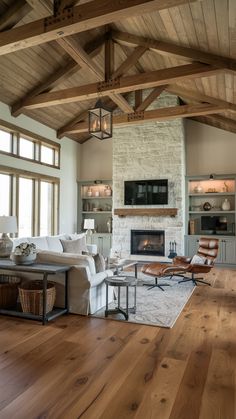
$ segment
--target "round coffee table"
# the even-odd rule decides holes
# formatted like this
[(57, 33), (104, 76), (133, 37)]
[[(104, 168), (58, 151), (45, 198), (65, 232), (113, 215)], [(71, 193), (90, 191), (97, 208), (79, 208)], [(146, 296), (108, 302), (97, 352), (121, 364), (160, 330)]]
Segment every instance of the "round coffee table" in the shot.
[[(109, 277), (105, 279), (106, 289), (106, 302), (105, 317), (106, 317), (110, 314), (115, 314), (119, 313), (123, 314), (126, 320), (130, 319), (129, 318), (129, 312), (135, 313), (136, 311), (136, 294), (137, 278), (132, 276), (114, 275), (116, 276)], [(108, 286), (116, 286), (118, 289), (117, 307), (114, 309), (108, 309)], [(121, 307), (120, 302), (120, 291), (121, 287), (126, 287), (126, 306), (125, 308)], [(129, 288), (130, 286), (134, 287), (134, 305), (133, 307), (129, 307)]]

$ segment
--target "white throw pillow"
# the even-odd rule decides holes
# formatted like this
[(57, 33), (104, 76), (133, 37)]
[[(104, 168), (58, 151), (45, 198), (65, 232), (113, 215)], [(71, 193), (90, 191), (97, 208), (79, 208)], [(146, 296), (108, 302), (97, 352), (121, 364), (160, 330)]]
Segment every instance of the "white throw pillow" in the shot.
[(205, 264), (206, 260), (206, 258), (202, 256), (196, 255), (194, 255), (191, 260), (190, 264)]
[(69, 234), (69, 239), (74, 240), (80, 239), (87, 236), (86, 235), (85, 233), (75, 233), (73, 234)]
[(46, 236), (38, 236), (36, 237), (28, 237), (28, 242), (30, 243), (34, 243), (36, 245), (36, 249), (43, 250), (47, 250), (49, 249), (48, 245), (47, 238)]
[(65, 240), (67, 239), (67, 236), (64, 234), (60, 234), (62, 235), (48, 236), (47, 237), (48, 249), (51, 251), (58, 252), (62, 253), (63, 252), (63, 248), (60, 239)]

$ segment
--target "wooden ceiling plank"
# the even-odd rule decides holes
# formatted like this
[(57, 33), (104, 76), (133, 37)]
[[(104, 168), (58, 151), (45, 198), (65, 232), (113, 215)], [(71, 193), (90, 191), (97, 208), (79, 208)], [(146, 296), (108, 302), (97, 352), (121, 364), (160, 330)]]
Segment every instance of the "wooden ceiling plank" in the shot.
[[(147, 122), (152, 121), (163, 121), (175, 119), (202, 115), (208, 115), (223, 112), (226, 108), (210, 104), (198, 104), (196, 105), (187, 105), (171, 107), (161, 108), (153, 110), (142, 112), (134, 112), (131, 114), (127, 114), (115, 115), (113, 118), (113, 125), (116, 126), (129, 125), (133, 125)], [(81, 133), (88, 132), (88, 125), (87, 121), (82, 123), (79, 123), (74, 126), (69, 133), (70, 134)]]
[(123, 77), (111, 81), (105, 82), (105, 81), (62, 90), (54, 92), (41, 94), (36, 97), (26, 100), (24, 106), (29, 109), (33, 109), (81, 101), (92, 99), (116, 93), (123, 93), (136, 90), (155, 87), (193, 78), (207, 76), (212, 74), (216, 74), (219, 70), (214, 67), (203, 64), (196, 63), (165, 69), (157, 70), (152, 72)]
[(123, 1), (97, 0), (92, 1), (69, 9), (65, 9), (61, 14), (59, 19), (52, 16), (35, 21), (10, 30), (0, 34), (0, 55), (6, 54), (26, 48), (52, 41), (58, 39), (63, 36), (67, 36), (85, 31), (133, 16), (147, 13), (187, 3), (198, 1), (199, 0), (129, 0)]
[(198, 91), (193, 91), (188, 89), (184, 89), (184, 88), (177, 85), (167, 85), (166, 90), (170, 93), (177, 95), (185, 99), (188, 99), (193, 100), (197, 102), (204, 102), (211, 103), (216, 105), (223, 106), (228, 110), (233, 111), (231, 112), (236, 112), (236, 104), (231, 103), (211, 96), (205, 95)]
[(26, 2), (33, 8), (31, 9), (38, 10), (36, 11), (40, 14), (40, 18), (41, 17), (47, 16), (53, 14), (53, 2), (50, 0), (26, 0)]
[(15, 2), (7, 9), (5, 13), (3, 13), (0, 17), (0, 31), (3, 31), (9, 29), (13, 27), (25, 16), (32, 10), (30, 6), (24, 1), (26, 0), (15, 0)]
[(219, 68), (223, 68), (229, 71), (236, 71), (236, 60), (234, 59), (217, 55), (187, 47), (183, 47), (179, 45), (169, 43), (162, 41), (147, 38), (134, 35), (129, 33), (116, 31), (112, 31), (112, 36), (115, 41), (119, 42), (123, 42), (130, 45), (137, 45), (144, 46), (159, 53), (164, 54), (172, 55), (179, 59), (180, 58), (190, 61), (195, 61), (213, 65)]
[(41, 82), (30, 91), (26, 96), (21, 99), (17, 100), (12, 106), (11, 108), (11, 112), (12, 116), (16, 117), (18, 116), (23, 112), (24, 108), (24, 104), (27, 99), (31, 97), (34, 97), (39, 94), (46, 91), (47, 89), (51, 90), (52, 87), (56, 84), (58, 84), (68, 76), (71, 75), (73, 70), (78, 71), (78, 65), (72, 59), (67, 61), (67, 62), (63, 67), (59, 67), (59, 69), (52, 74), (49, 75), (46, 79)]
[[(28, 98), (33, 97), (49, 89), (50, 90), (56, 85), (65, 80), (69, 77), (75, 72), (77, 72), (81, 67), (73, 59), (69, 59), (65, 65), (58, 68), (58, 70), (49, 75), (46, 79), (42, 81), (36, 86), (24, 97), (20, 99), (12, 105), (11, 112), (14, 117), (20, 115), (23, 111), (25, 102)], [(87, 45), (86, 43), (85, 50), (92, 57), (96, 56), (100, 49), (100, 48), (104, 41), (104, 34), (95, 40), (95, 44), (90, 41)]]
[(161, 93), (166, 89), (167, 85), (162, 85), (164, 86), (160, 86), (153, 89), (150, 93), (140, 105), (136, 108), (136, 112), (138, 112), (146, 110), (155, 99), (160, 96)]

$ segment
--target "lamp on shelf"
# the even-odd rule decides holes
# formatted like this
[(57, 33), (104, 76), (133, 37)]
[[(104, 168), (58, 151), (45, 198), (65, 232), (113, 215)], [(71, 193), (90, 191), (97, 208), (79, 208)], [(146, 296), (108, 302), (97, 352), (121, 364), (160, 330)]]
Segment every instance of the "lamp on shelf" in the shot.
[(0, 258), (6, 258), (10, 256), (12, 250), (13, 244), (13, 243), (10, 239), (7, 234), (9, 233), (13, 233), (17, 232), (17, 224), (16, 217), (14, 216), (0, 216), (0, 233), (2, 233), (2, 235), (0, 239)]
[(84, 229), (88, 230), (86, 232), (87, 235), (92, 235), (92, 229), (93, 231), (95, 227), (95, 223), (94, 219), (86, 219), (88, 218), (84, 219)]
[(94, 108), (89, 110), (88, 112), (89, 120), (89, 133), (97, 138), (101, 140), (112, 137), (112, 111), (103, 105), (100, 99), (96, 102), (96, 103)]

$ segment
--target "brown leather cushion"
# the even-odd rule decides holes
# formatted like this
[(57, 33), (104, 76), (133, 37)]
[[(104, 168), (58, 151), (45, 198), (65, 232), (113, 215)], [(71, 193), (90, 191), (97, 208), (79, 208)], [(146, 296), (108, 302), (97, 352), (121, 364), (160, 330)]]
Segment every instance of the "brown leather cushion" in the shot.
[(159, 276), (161, 275), (161, 271), (167, 267), (169, 265), (162, 263), (160, 263), (156, 262), (158, 263), (153, 263), (144, 265), (141, 269), (141, 271), (145, 274), (153, 276)]

